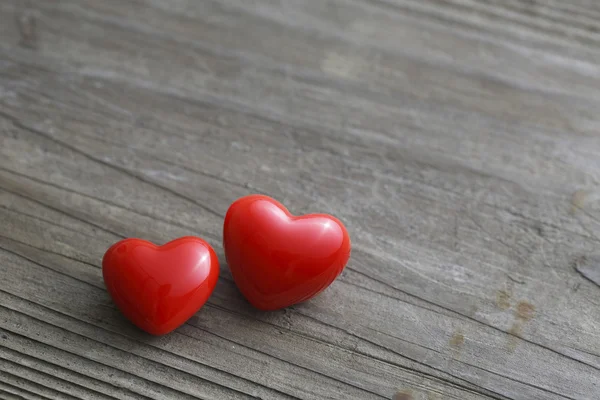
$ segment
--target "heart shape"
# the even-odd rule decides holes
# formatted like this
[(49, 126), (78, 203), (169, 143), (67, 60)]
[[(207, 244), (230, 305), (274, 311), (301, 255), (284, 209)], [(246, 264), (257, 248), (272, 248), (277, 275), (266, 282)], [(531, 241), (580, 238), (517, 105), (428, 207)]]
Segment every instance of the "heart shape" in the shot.
[(163, 335), (177, 328), (198, 311), (205, 303), (216, 286), (219, 274), (219, 265), (216, 253), (208, 243), (198, 237), (186, 236), (159, 246), (144, 240), (131, 238), (120, 241), (110, 247), (105, 254), (102, 261), (102, 271), (106, 287), (114, 302), (122, 313), (139, 328), (153, 335)]
[(341, 273), (349, 259), (351, 248), (350, 238), (344, 225), (335, 217), (325, 214), (313, 214), (302, 216), (294, 216), (281, 204), (272, 198), (261, 195), (250, 195), (237, 200), (228, 208), (224, 225), (224, 250), (228, 264), (236, 284), (248, 301), (256, 307), (263, 310), (273, 310), (283, 308), (312, 298), (329, 286)]

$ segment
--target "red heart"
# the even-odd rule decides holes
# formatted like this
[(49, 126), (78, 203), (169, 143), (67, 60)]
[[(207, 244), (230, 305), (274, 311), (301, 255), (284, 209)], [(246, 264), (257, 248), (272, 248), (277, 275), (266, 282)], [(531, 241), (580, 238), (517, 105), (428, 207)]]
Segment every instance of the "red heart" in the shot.
[(161, 246), (157, 246), (150, 242), (138, 239), (126, 239), (116, 243), (108, 249), (103, 258), (102, 269), (105, 284), (113, 300), (122, 313), (138, 327), (153, 335), (163, 335), (173, 330), (184, 323), (204, 305), (214, 289), (219, 275), (219, 265), (217, 255), (209, 244), (200, 238), (188, 236), (174, 240)]
[(239, 199), (231, 205), (226, 214), (224, 226), (224, 248), (227, 261), (237, 286), (250, 303), (261, 310), (272, 310), (286, 307), (310, 299), (326, 288), (337, 278), (344, 268), (349, 258), (351, 249), (350, 238), (344, 225), (337, 218), (324, 214), (314, 214), (302, 216), (294, 216), (282, 205), (270, 197), (259, 195), (251, 195)]

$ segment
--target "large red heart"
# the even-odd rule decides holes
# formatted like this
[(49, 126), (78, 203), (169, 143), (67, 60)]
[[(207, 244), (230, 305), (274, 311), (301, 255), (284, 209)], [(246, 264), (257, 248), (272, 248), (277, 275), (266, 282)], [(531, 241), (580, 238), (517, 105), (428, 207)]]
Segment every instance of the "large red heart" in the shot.
[(104, 255), (102, 263), (103, 276), (107, 289), (113, 300), (122, 313), (138, 327), (153, 335), (163, 335), (173, 330), (184, 323), (204, 305), (214, 289), (219, 275), (218, 257), (210, 245), (200, 238), (189, 236), (177, 239), (160, 246), (144, 240), (136, 239), (125, 239), (111, 246)]
[(326, 288), (337, 278), (344, 268), (349, 258), (351, 249), (350, 238), (344, 225), (337, 218), (324, 214), (314, 214), (302, 216), (294, 216), (280, 203), (269, 197), (261, 195), (251, 195), (242, 198), (233, 203), (227, 211), (224, 226), (224, 250), (228, 264), (238, 288), (251, 304), (262, 310), (272, 310), (286, 307), (310, 299)]

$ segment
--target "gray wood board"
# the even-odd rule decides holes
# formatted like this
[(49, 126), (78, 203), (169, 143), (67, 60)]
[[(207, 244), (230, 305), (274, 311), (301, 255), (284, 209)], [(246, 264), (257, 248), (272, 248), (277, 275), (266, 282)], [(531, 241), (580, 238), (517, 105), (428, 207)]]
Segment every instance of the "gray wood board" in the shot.
[[(600, 288), (596, 284), (600, 221), (600, 66), (600, 3), (592, 0), (484, 0), (249, 0), (245, 1), (141, 0), (5, 0), (0, 2), (0, 398), (239, 399), (600, 399)], [(347, 225), (354, 245), (351, 260), (341, 277), (316, 299), (278, 312), (258, 312), (237, 291), (223, 257), (221, 239), (223, 217), (231, 201), (250, 193), (265, 193), (284, 203), (293, 213), (324, 212), (334, 214)], [(140, 237), (160, 244), (183, 235), (200, 235), (215, 247), (223, 264), (217, 289), (205, 307), (180, 328), (165, 337), (151, 337), (134, 328), (114, 307), (104, 287), (99, 263), (106, 248), (123, 237)]]

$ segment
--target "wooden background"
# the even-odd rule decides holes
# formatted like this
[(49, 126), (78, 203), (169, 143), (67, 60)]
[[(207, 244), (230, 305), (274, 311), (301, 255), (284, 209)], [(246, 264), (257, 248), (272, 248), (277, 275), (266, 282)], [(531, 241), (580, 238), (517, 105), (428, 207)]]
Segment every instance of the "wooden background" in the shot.
[[(600, 286), (600, 187), (600, 3), (596, 0), (61, 0), (0, 0), (0, 399), (393, 399), (397, 400), (488, 399), (600, 399)], [(222, 218), (232, 200), (250, 193), (267, 193), (285, 204), (293, 213), (328, 212), (345, 221), (354, 243), (351, 261), (342, 276), (317, 299), (277, 312), (256, 312), (238, 293), (224, 260), (221, 243)], [(114, 307), (104, 287), (99, 265), (106, 247), (123, 237), (139, 237), (161, 243), (189, 234), (206, 238), (217, 250), (222, 261), (221, 279), (209, 303), (176, 332), (160, 338), (149, 337), (129, 324)]]

